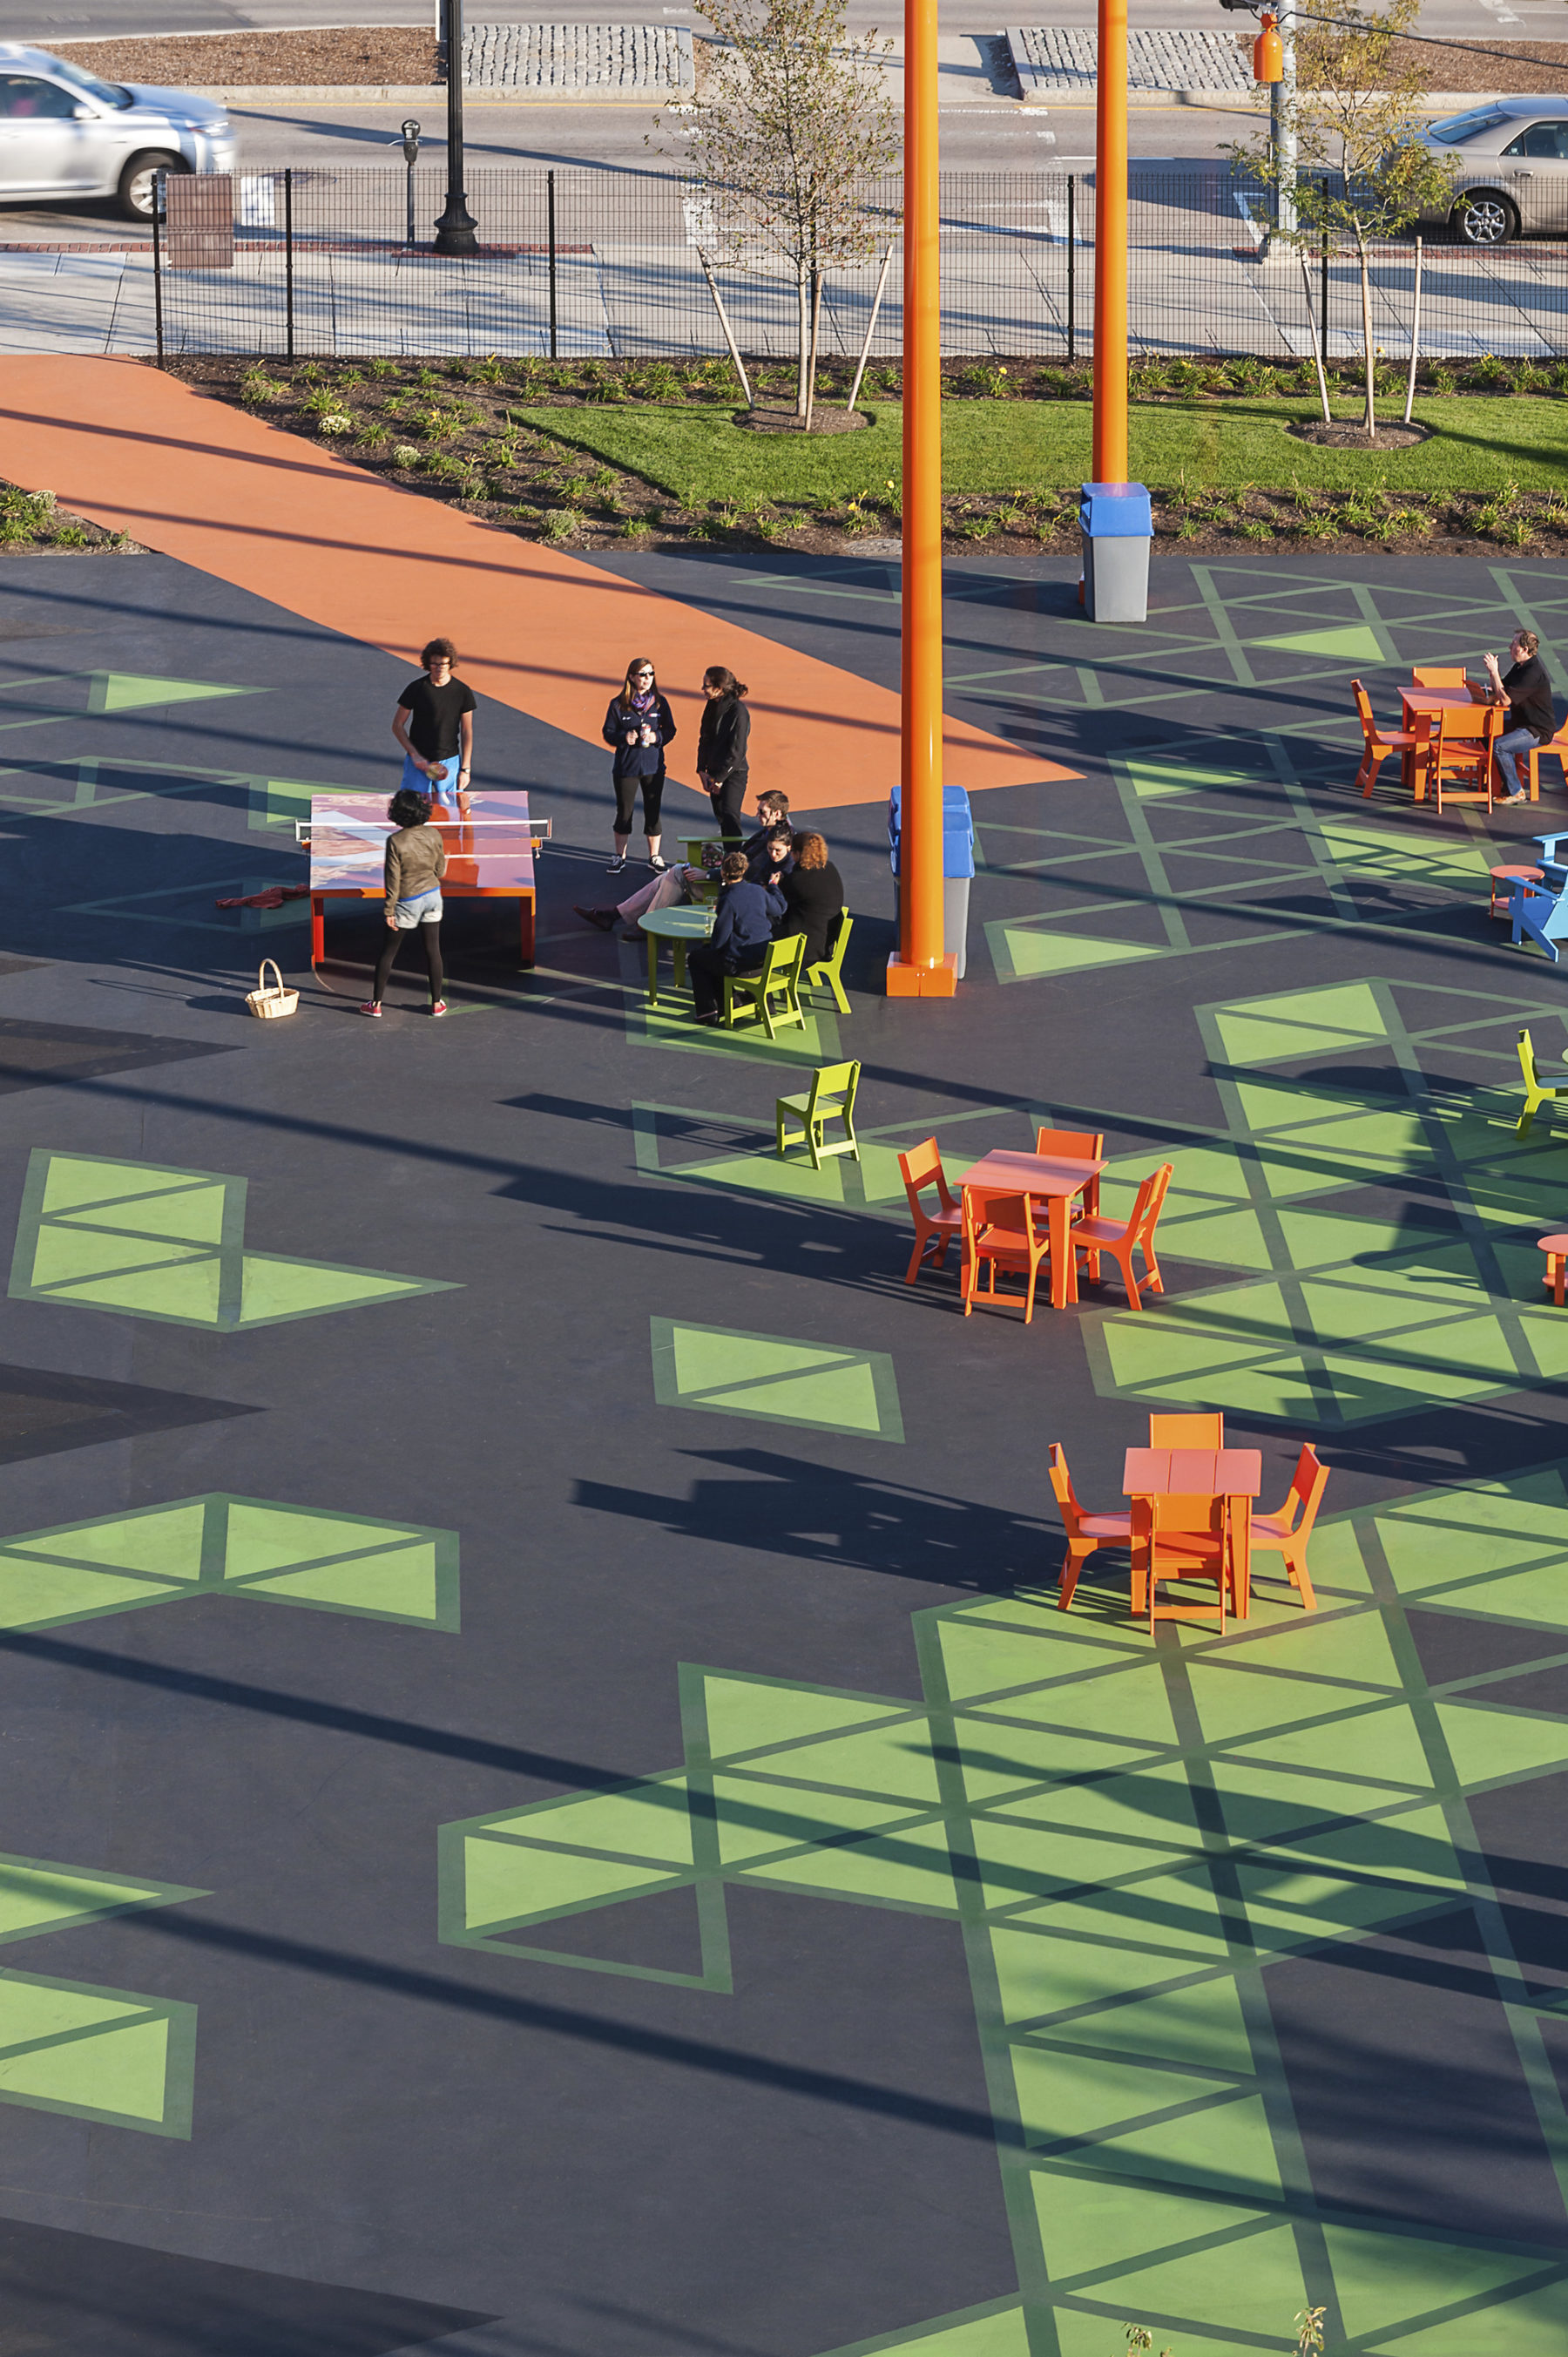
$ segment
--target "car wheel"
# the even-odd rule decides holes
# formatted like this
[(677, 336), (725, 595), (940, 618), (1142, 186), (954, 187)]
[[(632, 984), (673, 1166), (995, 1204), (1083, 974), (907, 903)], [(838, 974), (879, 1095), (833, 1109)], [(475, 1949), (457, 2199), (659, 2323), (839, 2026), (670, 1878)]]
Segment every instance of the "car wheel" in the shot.
[(177, 154), (149, 152), (134, 156), (124, 167), (118, 182), (118, 201), (125, 218), (145, 223), (153, 218), (156, 176), (159, 172), (186, 173), (192, 167)]
[(1520, 216), (1509, 199), (1497, 192), (1481, 190), (1467, 194), (1455, 207), (1450, 218), (1450, 226), (1456, 242), (1486, 249), (1509, 242), (1519, 234)]

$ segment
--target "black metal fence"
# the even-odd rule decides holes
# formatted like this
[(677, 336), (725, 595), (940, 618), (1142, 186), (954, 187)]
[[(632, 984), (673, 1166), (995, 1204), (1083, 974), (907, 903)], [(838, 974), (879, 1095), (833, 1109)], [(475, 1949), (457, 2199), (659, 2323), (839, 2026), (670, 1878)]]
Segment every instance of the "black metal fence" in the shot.
[[(382, 167), (170, 179), (152, 265), (158, 354), (676, 357), (723, 353), (725, 314), (742, 351), (763, 358), (794, 350), (795, 286), (780, 256), (730, 234), (720, 199), (671, 178), (588, 169), (476, 171), (467, 183), (480, 248), (471, 258), (437, 255), (430, 241), (444, 191), (438, 168)], [(1265, 193), (1223, 167), (1163, 170), (1133, 167), (1130, 210), (1130, 329), (1134, 352), (1311, 359), (1315, 335), (1330, 359), (1360, 350), (1363, 298), (1355, 254), (1269, 238)], [(941, 179), (943, 350), (950, 354), (1075, 359), (1093, 350), (1093, 180), (1062, 172), (946, 173)], [(1568, 354), (1568, 242), (1530, 237), (1481, 253), (1455, 243), (1435, 224), (1423, 255), (1419, 346), (1430, 358)], [(865, 253), (823, 278), (822, 340), (828, 353), (896, 356), (902, 345), (900, 186), (896, 177), (865, 188)], [(1391, 359), (1408, 353), (1415, 306), (1414, 238), (1376, 248), (1370, 271), (1373, 340)]]

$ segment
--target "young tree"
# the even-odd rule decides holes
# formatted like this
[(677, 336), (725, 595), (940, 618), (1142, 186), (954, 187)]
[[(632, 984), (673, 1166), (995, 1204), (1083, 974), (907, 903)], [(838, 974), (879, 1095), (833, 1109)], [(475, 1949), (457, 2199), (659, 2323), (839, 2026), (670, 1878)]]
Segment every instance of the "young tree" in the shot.
[(682, 112), (688, 175), (713, 228), (714, 243), (733, 263), (759, 247), (785, 267), (796, 286), (798, 325), (797, 414), (810, 431), (823, 273), (872, 255), (878, 235), (860, 194), (861, 183), (888, 167), (898, 151), (896, 114), (885, 88), (883, 65), (892, 45), (873, 34), (851, 39), (845, 26), (844, 0), (702, 0), (701, 12), (725, 46), (714, 54), (694, 102)]
[[(1426, 91), (1425, 73), (1395, 46), (1414, 37), (1422, 0), (1391, 0), (1377, 14), (1366, 13), (1350, 0), (1313, 0), (1311, 14), (1297, 15), (1296, 155), (1293, 165), (1294, 219), (1276, 228), (1275, 235), (1315, 243), (1326, 233), (1354, 241), (1359, 265), (1365, 377), (1365, 422), (1369, 439), (1375, 440), (1374, 361), (1369, 249), (1371, 242), (1394, 236), (1431, 210), (1447, 210), (1454, 165), (1418, 143), (1423, 123), (1416, 105)], [(1277, 191), (1283, 175), (1273, 145), (1262, 139), (1229, 149), (1235, 163)]]

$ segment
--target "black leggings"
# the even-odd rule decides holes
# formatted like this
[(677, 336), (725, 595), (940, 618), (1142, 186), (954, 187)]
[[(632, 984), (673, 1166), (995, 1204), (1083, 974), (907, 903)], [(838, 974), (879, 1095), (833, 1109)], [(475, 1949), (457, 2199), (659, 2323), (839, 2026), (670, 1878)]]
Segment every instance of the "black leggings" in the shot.
[(629, 836), (634, 830), (638, 790), (641, 788), (645, 834), (650, 839), (660, 837), (662, 791), (666, 773), (661, 770), (652, 776), (629, 775), (614, 779), (617, 804), (614, 832), (618, 836)]
[(709, 791), (715, 826), (727, 843), (738, 844), (743, 834), (743, 808), (747, 784), (747, 772), (727, 775), (716, 791)]
[(379, 1004), (400, 949), (413, 935), (417, 935), (422, 942), (429, 977), (432, 1003), (438, 1003), (444, 996), (444, 978), (440, 942), (440, 922), (436, 920), (402, 931), (388, 927), (376, 965), (372, 995), (373, 1001)]

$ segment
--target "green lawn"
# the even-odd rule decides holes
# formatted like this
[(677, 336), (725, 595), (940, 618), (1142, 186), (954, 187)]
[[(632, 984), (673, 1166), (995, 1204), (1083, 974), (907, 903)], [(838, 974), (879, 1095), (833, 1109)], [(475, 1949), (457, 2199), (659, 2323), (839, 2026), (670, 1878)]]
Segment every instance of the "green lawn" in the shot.
[[(1132, 464), (1134, 476), (1158, 490), (1241, 485), (1341, 490), (1368, 487), (1423, 493), (1481, 492), (1512, 481), (1524, 490), (1568, 486), (1568, 403), (1553, 398), (1456, 396), (1416, 401), (1415, 416), (1434, 429), (1432, 440), (1412, 449), (1366, 453), (1326, 450), (1296, 441), (1283, 430), (1291, 421), (1318, 414), (1316, 403), (1299, 397), (1138, 405), (1132, 410)], [(520, 422), (648, 480), (688, 506), (731, 500), (744, 510), (769, 501), (824, 504), (855, 494), (883, 495), (900, 477), (901, 408), (880, 403), (872, 406), (873, 426), (855, 434), (811, 439), (750, 433), (735, 425), (728, 415), (678, 407), (522, 408), (511, 412)], [(1001, 494), (1076, 484), (1089, 472), (1090, 414), (1088, 403), (965, 400), (943, 406), (944, 484), (952, 492)], [(1357, 404), (1337, 400), (1336, 415), (1357, 416)], [(1382, 405), (1385, 418), (1403, 406), (1391, 399)]]

